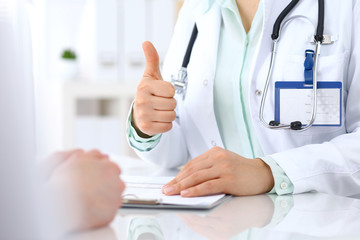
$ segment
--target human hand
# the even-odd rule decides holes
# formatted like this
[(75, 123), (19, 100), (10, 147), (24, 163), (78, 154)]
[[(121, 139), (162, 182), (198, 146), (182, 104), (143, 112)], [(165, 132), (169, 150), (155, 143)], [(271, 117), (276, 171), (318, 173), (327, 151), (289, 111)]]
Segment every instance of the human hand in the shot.
[(133, 125), (140, 136), (145, 137), (153, 136), (153, 135), (170, 131), (172, 127), (172, 123), (176, 117), (175, 109), (177, 104), (174, 97), (175, 93), (175, 89), (171, 83), (163, 81), (159, 67), (159, 57), (157, 52), (153, 45), (149, 42), (143, 42), (143, 49), (146, 59), (146, 68), (143, 77), (138, 85), (133, 108)]
[(53, 204), (57, 209), (62, 226), (62, 231), (67, 232), (73, 230), (80, 230), (104, 226), (111, 222), (122, 202), (121, 195), (125, 187), (119, 176), (120, 170), (118, 166), (109, 160), (108, 156), (103, 154), (96, 150), (85, 152), (81, 150), (77, 150), (67, 157), (53, 172), (46, 184), (49, 190), (53, 194), (55, 201)]
[(230, 194), (239, 196), (244, 195), (255, 195), (268, 192), (273, 188), (274, 182), (273, 176), (270, 167), (260, 159), (248, 159), (229, 151), (219, 147), (215, 147), (205, 153), (187, 163), (181, 172), (171, 181), (162, 188), (162, 192), (167, 195), (175, 195), (180, 194), (184, 197), (194, 197), (213, 194), (222, 193)]
[(82, 152), (82, 150), (78, 149), (74, 149), (76, 150), (63, 151), (59, 151), (54, 153), (38, 164), (37, 169), (38, 169), (42, 181), (47, 181), (51, 176), (57, 167), (63, 163), (73, 154), (77, 152)]

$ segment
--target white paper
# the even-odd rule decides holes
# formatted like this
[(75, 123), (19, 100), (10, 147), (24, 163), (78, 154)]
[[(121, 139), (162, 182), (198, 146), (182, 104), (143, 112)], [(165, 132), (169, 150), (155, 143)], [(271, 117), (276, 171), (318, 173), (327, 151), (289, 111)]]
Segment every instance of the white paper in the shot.
[[(313, 89), (281, 89), (280, 98), (280, 122), (288, 124), (293, 121), (300, 121), (305, 124), (309, 122), (312, 118), (313, 96)], [(337, 89), (318, 89), (317, 108), (317, 112), (316, 119), (314, 125), (339, 125), (340, 123), (341, 110), (340, 107), (340, 89), (336, 88)]]
[(173, 177), (143, 177), (125, 176), (121, 178), (123, 178), (127, 185), (126, 189), (123, 194), (124, 199), (131, 199), (154, 200), (159, 200), (163, 204), (175, 205), (188, 206), (209, 206), (213, 204), (225, 196), (225, 194), (222, 194), (200, 197), (184, 198), (179, 195), (173, 196), (168, 196), (164, 195), (161, 191), (162, 186), (167, 183), (173, 179)]

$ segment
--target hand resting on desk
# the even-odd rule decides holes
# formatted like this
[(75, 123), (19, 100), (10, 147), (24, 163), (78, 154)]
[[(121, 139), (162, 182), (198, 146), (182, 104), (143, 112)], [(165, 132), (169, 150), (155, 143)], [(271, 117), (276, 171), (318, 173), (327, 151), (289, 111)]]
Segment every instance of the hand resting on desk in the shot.
[(260, 159), (248, 159), (219, 147), (215, 147), (205, 153), (187, 163), (178, 175), (171, 181), (162, 188), (162, 192), (167, 195), (176, 195), (180, 194), (184, 197), (194, 197), (220, 193), (224, 193), (238, 196), (251, 195), (256, 195), (268, 192), (273, 188), (274, 184), (273, 176), (270, 168), (265, 162)]

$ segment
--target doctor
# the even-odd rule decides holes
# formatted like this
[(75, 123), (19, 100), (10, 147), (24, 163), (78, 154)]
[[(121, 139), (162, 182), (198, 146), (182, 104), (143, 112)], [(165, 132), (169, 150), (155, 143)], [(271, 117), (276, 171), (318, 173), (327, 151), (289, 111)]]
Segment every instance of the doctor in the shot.
[[(138, 86), (136, 97), (129, 117), (127, 134), (130, 144), (142, 158), (164, 167), (185, 166), (175, 179), (163, 187), (163, 192), (168, 195), (180, 194), (185, 197), (198, 196), (217, 193), (226, 193), (236, 195), (252, 195), (266, 193), (288, 194), (318, 191), (348, 196), (360, 193), (360, 66), (360, 45), (358, 41), (360, 37), (360, 2), (355, 0), (325, 0), (324, 34), (330, 35), (331, 44), (322, 46), (316, 74), (318, 82), (342, 82), (342, 100), (339, 113), (343, 120), (341, 126), (314, 126), (306, 131), (296, 131), (288, 129), (275, 130), (264, 127), (259, 118), (260, 105), (270, 63), (272, 43), (271, 36), (274, 24), (279, 15), (291, 0), (186, 0), (179, 17), (163, 69), (160, 75), (158, 54), (151, 43), (145, 41), (143, 48), (147, 62), (144, 75)], [(281, 37), (278, 43), (277, 56), (264, 109), (264, 118), (270, 120), (274, 115), (274, 81), (304, 81), (304, 50), (316, 48), (312, 43), (319, 17), (317, 0), (301, 0), (286, 16), (284, 21), (293, 18), (280, 32)], [(175, 95), (175, 90), (170, 81), (172, 75), (178, 75), (195, 23), (198, 29), (198, 35), (195, 42), (188, 67), (188, 86), (185, 98)]]

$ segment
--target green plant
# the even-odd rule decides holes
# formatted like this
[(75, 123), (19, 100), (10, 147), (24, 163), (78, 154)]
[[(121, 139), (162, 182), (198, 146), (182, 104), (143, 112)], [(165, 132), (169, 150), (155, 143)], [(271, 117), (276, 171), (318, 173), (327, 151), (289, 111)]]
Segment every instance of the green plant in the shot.
[(77, 58), (77, 56), (75, 52), (70, 49), (66, 49), (66, 51), (65, 49), (62, 55), (62, 59), (69, 60), (76, 60)]

